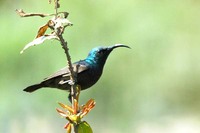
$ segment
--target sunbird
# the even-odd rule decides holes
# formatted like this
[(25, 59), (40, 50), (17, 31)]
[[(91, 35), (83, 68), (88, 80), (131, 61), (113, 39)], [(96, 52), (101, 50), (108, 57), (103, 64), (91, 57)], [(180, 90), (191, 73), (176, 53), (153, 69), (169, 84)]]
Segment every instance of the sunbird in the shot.
[[(97, 47), (92, 49), (89, 53), (86, 59), (78, 61), (72, 64), (74, 71), (77, 72), (77, 82), (76, 82), (81, 88), (81, 90), (84, 90), (89, 88), (95, 84), (100, 78), (102, 74), (105, 63), (109, 55), (113, 50), (113, 49), (121, 47), (130, 48), (129, 46), (121, 44), (114, 44), (116, 45), (105, 47)], [(70, 82), (71, 82), (70, 77), (70, 72), (68, 68), (69, 67), (64, 67), (50, 76), (46, 78), (41, 82), (40, 83), (29, 86), (23, 90), (27, 92), (32, 92), (44, 87), (55, 88), (63, 90), (67, 90), (69, 91), (71, 87)]]

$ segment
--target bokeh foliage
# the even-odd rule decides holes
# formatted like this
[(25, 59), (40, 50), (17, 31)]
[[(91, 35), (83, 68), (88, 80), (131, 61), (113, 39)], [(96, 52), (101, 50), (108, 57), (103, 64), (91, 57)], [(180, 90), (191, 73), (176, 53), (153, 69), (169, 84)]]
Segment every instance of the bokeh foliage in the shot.
[[(70, 51), (73, 61), (77, 61), (86, 57), (91, 48), (102, 45), (112, 45), (116, 43), (122, 43), (131, 46), (133, 50), (121, 49), (115, 50), (110, 56), (105, 66), (103, 75), (98, 83), (88, 90), (81, 92), (81, 100), (83, 104), (90, 98), (94, 98), (97, 103), (96, 107), (86, 118), (96, 133), (104, 132), (109, 133), (133, 132), (138, 133), (144, 133), (153, 122), (156, 128), (151, 131), (155, 133), (155, 129), (163, 130), (167, 128), (171, 128), (170, 123), (176, 124), (176, 118), (187, 122), (193, 121), (189, 125), (194, 126), (196, 120), (199, 121), (200, 97), (200, 51), (200, 24), (200, 2), (195, 0), (187, 0), (183, 1), (179, 0), (169, 1), (165, 0), (161, 1), (157, 0), (135, 0), (117, 1), (111, 0), (107, 1), (97, 0), (80, 1), (80, 0), (67, 1), (61, 0), (61, 10), (70, 12), (69, 19), (75, 26), (67, 28), (64, 36), (70, 45)], [(1, 89), (0, 98), (1, 103), (0, 110), (0, 132), (8, 133), (57, 132), (65, 132), (62, 128), (64, 120), (59, 119), (55, 110), (58, 101), (66, 102), (68, 94), (63, 91), (52, 89), (43, 89), (32, 94), (28, 94), (22, 91), (24, 87), (37, 82), (66, 65), (66, 60), (62, 49), (57, 41), (48, 41), (41, 45), (27, 50), (23, 55), (18, 54), (22, 48), (36, 36), (37, 30), (40, 26), (47, 22), (48, 18), (42, 18), (37, 17), (29, 18), (20, 18), (13, 10), (21, 8), (28, 12), (36, 12), (53, 13), (53, 5), (49, 5), (47, 1), (38, 1), (28, 0), (14, 1), (8, 0), (6, 1), (0, 1), (1, 9), (0, 20), (0, 39), (1, 43), (0, 48), (0, 85)], [(151, 132), (150, 128), (147, 133)]]

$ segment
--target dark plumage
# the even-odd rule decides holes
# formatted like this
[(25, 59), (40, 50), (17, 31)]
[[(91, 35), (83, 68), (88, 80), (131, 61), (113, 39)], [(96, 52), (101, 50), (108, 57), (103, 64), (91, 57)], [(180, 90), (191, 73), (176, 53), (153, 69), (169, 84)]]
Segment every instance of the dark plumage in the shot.
[[(77, 77), (77, 84), (80, 85), (82, 90), (86, 89), (92, 86), (98, 81), (102, 74), (104, 65), (108, 56), (114, 48), (122, 47), (131, 48), (128, 46), (120, 44), (115, 44), (117, 45), (106, 47), (99, 47), (92, 49), (86, 59), (73, 63), (74, 72), (75, 71), (77, 71), (78, 72)], [(41, 88), (45, 87), (56, 88), (64, 90), (70, 90), (70, 85), (67, 83), (70, 82), (70, 76), (69, 71), (67, 67), (65, 67), (50, 76), (44, 79), (41, 83), (30, 86), (24, 89), (24, 91), (28, 92), (32, 92)], [(78, 69), (76, 70), (77, 67), (76, 67), (78, 64)]]

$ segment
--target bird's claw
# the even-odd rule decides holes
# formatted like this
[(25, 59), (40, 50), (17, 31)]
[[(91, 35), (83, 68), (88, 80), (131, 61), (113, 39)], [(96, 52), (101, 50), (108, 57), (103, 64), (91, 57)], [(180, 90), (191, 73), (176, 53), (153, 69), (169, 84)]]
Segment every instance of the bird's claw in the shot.
[(58, 83), (62, 85), (68, 83), (68, 81), (64, 80), (62, 80)]
[(71, 80), (68, 80), (68, 84), (72, 86), (76, 83), (75, 82)]
[(66, 80), (68, 81), (64, 80), (62, 80), (58, 83), (62, 85), (67, 83), (67, 84), (71, 85), (71, 86), (75, 84), (75, 82), (71, 80)]

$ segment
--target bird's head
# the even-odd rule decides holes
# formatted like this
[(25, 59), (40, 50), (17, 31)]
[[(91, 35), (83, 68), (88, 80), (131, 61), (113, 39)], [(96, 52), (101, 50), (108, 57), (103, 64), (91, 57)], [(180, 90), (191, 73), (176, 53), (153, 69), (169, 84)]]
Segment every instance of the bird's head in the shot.
[(106, 61), (107, 58), (113, 49), (121, 47), (131, 48), (129, 46), (121, 44), (114, 44), (116, 45), (105, 47), (97, 47), (92, 49), (88, 55), (89, 56), (85, 59), (88, 60), (90, 62), (100, 63), (100, 64), (104, 65)]

